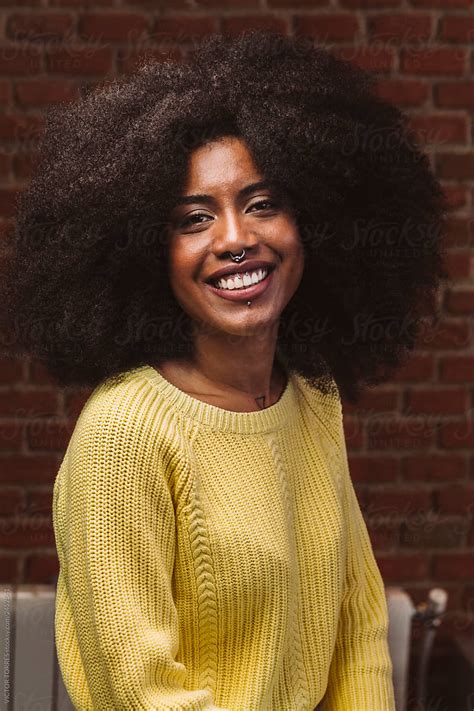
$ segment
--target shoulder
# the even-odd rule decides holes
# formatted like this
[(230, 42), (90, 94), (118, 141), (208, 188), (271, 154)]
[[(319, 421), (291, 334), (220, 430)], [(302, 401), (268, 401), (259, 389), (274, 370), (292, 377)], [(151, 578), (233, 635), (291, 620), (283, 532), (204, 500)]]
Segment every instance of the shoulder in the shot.
[(340, 429), (342, 425), (342, 406), (339, 389), (334, 378), (322, 381), (320, 380), (313, 382), (309, 380), (299, 373), (294, 372), (294, 379), (301, 402), (302, 406), (309, 410), (322, 426), (333, 436), (338, 440), (340, 436)]
[(141, 366), (106, 379), (96, 386), (87, 399), (78, 417), (70, 442), (70, 447), (79, 447), (82, 451), (93, 446), (95, 450), (102, 449), (118, 452), (125, 452), (129, 458), (162, 458), (176, 450), (176, 439), (175, 414), (147, 376), (149, 366)]

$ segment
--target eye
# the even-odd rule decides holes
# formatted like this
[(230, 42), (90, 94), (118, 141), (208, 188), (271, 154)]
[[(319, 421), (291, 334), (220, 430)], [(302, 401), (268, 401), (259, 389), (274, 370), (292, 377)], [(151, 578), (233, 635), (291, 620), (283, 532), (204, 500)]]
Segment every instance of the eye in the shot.
[(267, 206), (267, 208), (263, 207), (262, 209), (268, 209), (268, 205), (271, 208), (269, 209), (277, 207), (277, 203), (269, 199), (265, 199), (257, 202), (252, 205), (249, 209), (250, 210), (255, 207), (260, 206)]
[(207, 218), (210, 216), (204, 213), (194, 213), (180, 222), (179, 227), (185, 227), (189, 225), (193, 225), (200, 224), (203, 222), (200, 220), (196, 222), (195, 223), (195, 218), (200, 218), (202, 217)]

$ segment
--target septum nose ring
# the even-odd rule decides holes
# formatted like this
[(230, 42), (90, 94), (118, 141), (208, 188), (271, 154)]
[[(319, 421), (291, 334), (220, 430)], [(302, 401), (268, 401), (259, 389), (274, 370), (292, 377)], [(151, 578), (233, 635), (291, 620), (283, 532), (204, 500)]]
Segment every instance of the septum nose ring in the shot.
[(229, 252), (229, 253), (231, 257), (232, 261), (239, 263), (240, 262), (244, 259), (246, 251), (243, 249), (241, 254), (239, 255), (235, 255), (231, 252)]
[[(246, 253), (246, 249), (243, 249), (240, 255), (235, 255), (231, 252), (229, 252), (231, 258), (233, 262), (240, 263), (244, 258)], [(249, 308), (251, 304), (251, 301), (246, 302)]]

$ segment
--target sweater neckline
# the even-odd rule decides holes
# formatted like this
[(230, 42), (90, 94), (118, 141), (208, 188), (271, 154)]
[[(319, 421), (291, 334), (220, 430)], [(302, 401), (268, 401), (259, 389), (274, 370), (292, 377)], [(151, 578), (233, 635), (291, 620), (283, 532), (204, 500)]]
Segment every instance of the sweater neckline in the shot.
[(288, 380), (285, 388), (278, 401), (272, 405), (261, 410), (246, 412), (231, 411), (202, 401), (189, 395), (167, 380), (160, 372), (150, 365), (146, 365), (141, 368), (145, 376), (168, 402), (174, 408), (182, 415), (197, 421), (215, 430), (230, 431), (245, 434), (252, 434), (279, 428), (287, 423), (297, 406), (294, 379), (294, 375), (291, 371), (287, 374)]

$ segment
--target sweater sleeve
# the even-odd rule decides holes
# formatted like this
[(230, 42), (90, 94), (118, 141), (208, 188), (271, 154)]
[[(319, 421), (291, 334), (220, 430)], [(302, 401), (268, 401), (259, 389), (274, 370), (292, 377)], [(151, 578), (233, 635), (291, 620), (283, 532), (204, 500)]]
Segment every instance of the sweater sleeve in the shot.
[(344, 593), (341, 606), (335, 647), (329, 674), (328, 685), (321, 707), (321, 711), (395, 711), (395, 705), (392, 675), (392, 662), (389, 654), (387, 637), (388, 627), (388, 615), (383, 581), (374, 556), (368, 532), (355, 492), (349, 472), (341, 413), (338, 430), (341, 450), (341, 469), (348, 542)]
[(77, 423), (54, 487), (53, 522), (60, 565), (56, 601), (56, 635), (58, 655), (65, 684), (78, 711), (147, 710), (218, 710), (208, 689), (185, 690), (186, 667), (176, 659), (179, 640), (177, 612), (172, 594), (172, 577), (175, 554), (175, 513), (170, 491), (159, 456), (159, 446), (150, 444), (160, 433), (147, 431), (142, 418), (116, 413), (108, 405), (102, 408), (90, 406)]

